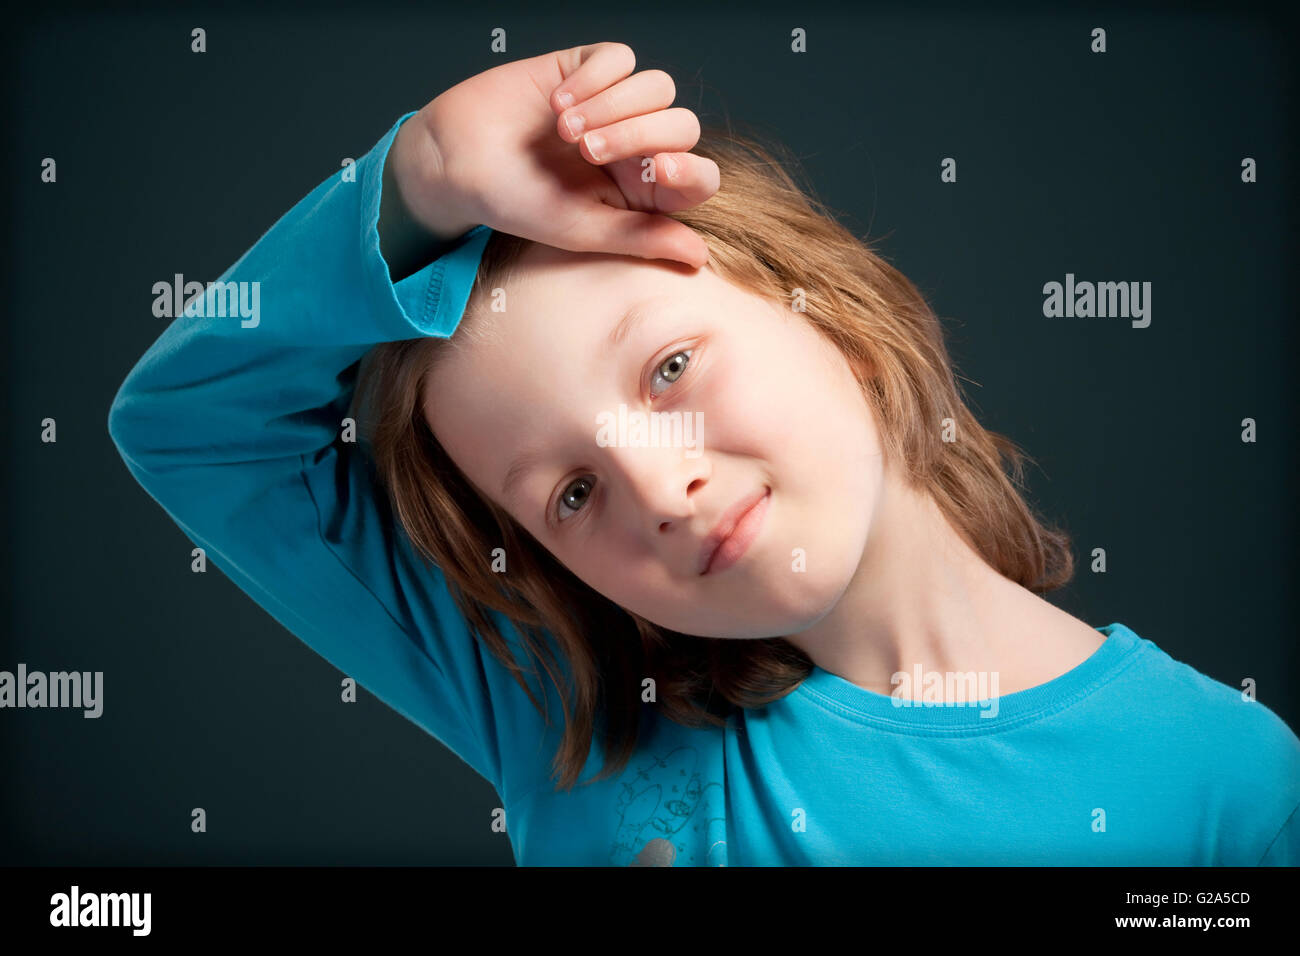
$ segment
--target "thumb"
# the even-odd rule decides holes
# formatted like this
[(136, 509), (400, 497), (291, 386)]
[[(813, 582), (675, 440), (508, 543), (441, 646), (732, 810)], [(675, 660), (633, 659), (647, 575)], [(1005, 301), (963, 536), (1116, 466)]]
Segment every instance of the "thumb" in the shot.
[(698, 268), (709, 260), (709, 250), (702, 237), (694, 230), (682, 223), (662, 214), (616, 209), (601, 203), (585, 220), (582, 238), (591, 245), (591, 251), (607, 252), (649, 259), (671, 259)]

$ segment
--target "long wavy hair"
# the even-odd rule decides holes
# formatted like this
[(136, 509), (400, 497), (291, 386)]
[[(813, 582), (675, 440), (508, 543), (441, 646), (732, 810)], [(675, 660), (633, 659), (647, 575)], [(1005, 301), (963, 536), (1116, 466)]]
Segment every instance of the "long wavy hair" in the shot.
[[(564, 730), (552, 763), (552, 781), (567, 791), (578, 782), (598, 732), (607, 758), (592, 782), (621, 771), (636, 748), (645, 677), (653, 678), (662, 715), (686, 726), (723, 725), (736, 708), (758, 708), (793, 691), (814, 667), (808, 656), (781, 637), (747, 640), (710, 638), (668, 631), (609, 601), (571, 573), (503, 509), (479, 493), (434, 437), (422, 413), (426, 374), (462, 338), (472, 338), (494, 288), (508, 287), (514, 265), (530, 242), (494, 231), (484, 251), (464, 316), (452, 338), (429, 337), (377, 345), (361, 363), (353, 412), (397, 520), (419, 553), (440, 569), (471, 630), (512, 673), (534, 705), (546, 714), (522, 676), (542, 666), (563, 702)], [(880, 431), (885, 458), (900, 465), (907, 484), (931, 496), (956, 531), (998, 573), (1038, 594), (1067, 584), (1074, 570), (1068, 535), (1041, 523), (1022, 496), (1024, 453), (1009, 439), (984, 429), (967, 408), (951, 365), (939, 320), (911, 282), (835, 219), (833, 212), (795, 181), (799, 163), (784, 147), (743, 132), (706, 128), (694, 152), (718, 163), (722, 182), (717, 193), (701, 205), (671, 215), (705, 236), (712, 267), (723, 279), (789, 308), (798, 289), (804, 318), (839, 348), (849, 362)], [(524, 664), (516, 658), (488, 611), (503, 613), (523, 637)], [(494, 573), (493, 556), (500, 547), (507, 557), (507, 573)], [(951, 418), (958, 440), (945, 442), (941, 425)]]

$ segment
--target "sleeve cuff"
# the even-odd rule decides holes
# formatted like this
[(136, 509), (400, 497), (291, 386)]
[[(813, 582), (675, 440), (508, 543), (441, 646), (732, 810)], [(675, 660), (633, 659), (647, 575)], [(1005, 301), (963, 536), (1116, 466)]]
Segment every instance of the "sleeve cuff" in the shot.
[(400, 126), (416, 112), (412, 111), (399, 118), (371, 150), (358, 162), (361, 191), (360, 213), (361, 251), (371, 298), (383, 312), (406, 330), (406, 335), (395, 330), (395, 339), (428, 335), (448, 337), (454, 333), (465, 310), (483, 252), (492, 231), (487, 225), (476, 226), (457, 239), (442, 256), (393, 284), (388, 268), (380, 253), (378, 223), (382, 192), (382, 173), (388, 152)]

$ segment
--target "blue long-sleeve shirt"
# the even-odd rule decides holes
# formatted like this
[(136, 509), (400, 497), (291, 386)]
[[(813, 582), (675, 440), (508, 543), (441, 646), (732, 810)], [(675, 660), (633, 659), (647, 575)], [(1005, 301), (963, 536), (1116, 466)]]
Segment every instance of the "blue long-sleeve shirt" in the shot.
[[(1099, 629), (1107, 640), (1085, 663), (1043, 685), (976, 706), (904, 706), (820, 669), (777, 703), (735, 715), (724, 728), (686, 729), (645, 709), (637, 752), (621, 776), (565, 793), (554, 790), (548, 772), (561, 728), (546, 724), (507, 670), (471, 635), (438, 570), (425, 567), (396, 523), (365, 455), (338, 437), (353, 387), (344, 372), (376, 343), (454, 333), (491, 230), (475, 227), (438, 259), (394, 284), (380, 252), (377, 228), (385, 156), (406, 115), (357, 163), (355, 182), (333, 174), (284, 215), (220, 279), (243, 290), (243, 314), (217, 285), (201, 296), (199, 314), (177, 316), (131, 371), (113, 402), (108, 428), (130, 471), (215, 566), (312, 649), (455, 752), (498, 791), (517, 863), (559, 865), (995, 864), (1242, 865), (1300, 863), (1300, 740), (1273, 711), (1178, 661), (1118, 622)], [(550, 683), (529, 680), (554, 717), (562, 712)], [(597, 739), (581, 780), (595, 776), (604, 758)], [(520, 635), (504, 617), (492, 615), (517, 649)]]

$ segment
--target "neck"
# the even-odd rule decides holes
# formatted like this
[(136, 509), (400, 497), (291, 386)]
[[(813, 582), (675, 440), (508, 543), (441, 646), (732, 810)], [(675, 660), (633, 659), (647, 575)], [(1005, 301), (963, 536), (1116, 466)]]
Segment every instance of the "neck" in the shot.
[(985, 672), (999, 675), (1003, 693), (1010, 693), (1015, 685), (1032, 686), (1049, 665), (1045, 640), (1035, 649), (1031, 635), (1044, 632), (1065, 614), (995, 570), (962, 539), (930, 496), (909, 488), (888, 469), (861, 561), (851, 581), (835, 607), (815, 625), (786, 639), (806, 653), (818, 667), (868, 690), (887, 695), (896, 691), (893, 674), (912, 673), (918, 665), (924, 672)]

